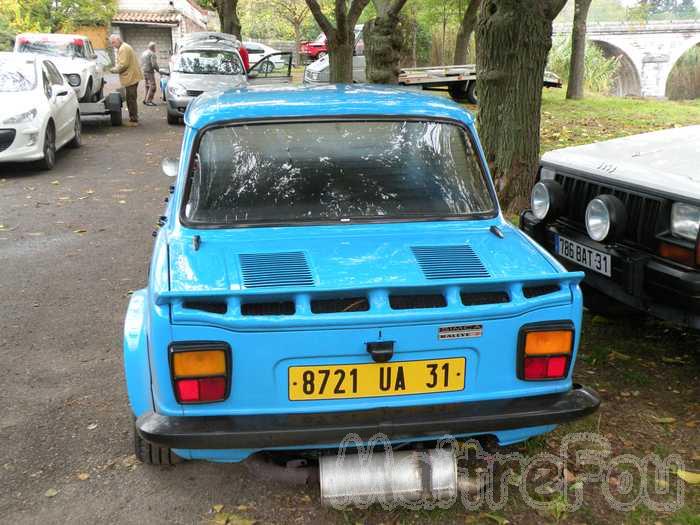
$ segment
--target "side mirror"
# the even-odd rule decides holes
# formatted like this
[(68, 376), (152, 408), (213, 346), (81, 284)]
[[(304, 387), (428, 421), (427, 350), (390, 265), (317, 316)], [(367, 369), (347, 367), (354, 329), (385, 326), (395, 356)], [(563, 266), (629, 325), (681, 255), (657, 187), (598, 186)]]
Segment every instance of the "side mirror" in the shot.
[(167, 157), (161, 161), (161, 169), (164, 174), (169, 177), (176, 177), (178, 173), (179, 159), (175, 158)]

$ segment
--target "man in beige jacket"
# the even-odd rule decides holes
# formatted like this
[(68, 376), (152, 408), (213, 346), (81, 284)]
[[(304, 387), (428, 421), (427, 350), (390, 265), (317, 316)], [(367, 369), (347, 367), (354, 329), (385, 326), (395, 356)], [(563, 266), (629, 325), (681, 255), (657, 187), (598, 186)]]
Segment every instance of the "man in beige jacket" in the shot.
[(137, 100), (138, 84), (143, 77), (138, 59), (132, 47), (123, 41), (119, 35), (112, 35), (110, 38), (111, 45), (117, 51), (116, 66), (110, 70), (113, 74), (118, 72), (121, 86), (125, 89), (126, 95), (126, 102), (129, 115), (129, 122), (125, 125), (134, 126), (138, 125), (138, 105)]

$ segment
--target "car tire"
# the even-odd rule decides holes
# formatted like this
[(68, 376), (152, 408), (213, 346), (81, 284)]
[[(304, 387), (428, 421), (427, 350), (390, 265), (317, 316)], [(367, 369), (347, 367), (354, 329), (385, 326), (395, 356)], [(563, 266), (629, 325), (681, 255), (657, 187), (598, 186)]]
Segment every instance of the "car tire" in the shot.
[(168, 124), (173, 125), (178, 125), (180, 120), (178, 116), (167, 112), (166, 114), (167, 122)]
[(478, 102), (478, 98), (476, 90), (476, 81), (474, 80), (469, 82), (467, 89), (466, 96), (468, 102), (477, 106)]
[(80, 100), (81, 103), (89, 102), (93, 101), (93, 83), (92, 78), (89, 78), (87, 82), (86, 88), (85, 92), (83, 96)]
[(110, 112), (110, 121), (112, 126), (121, 126), (123, 121), (121, 108), (114, 110)]
[(56, 159), (55, 129), (52, 121), (49, 121), (46, 127), (43, 146), (43, 158), (36, 163), (38, 168), (45, 171), (48, 171), (54, 168)]
[(476, 104), (478, 100), (476, 97), (476, 83), (473, 81), (466, 81), (464, 82), (453, 83), (448, 85), (448, 92), (450, 96), (455, 102)]
[(74, 129), (74, 137), (68, 144), (69, 147), (75, 149), (82, 147), (82, 124), (80, 119), (80, 115), (79, 110), (76, 114)]
[(104, 82), (102, 82), (102, 84), (97, 93), (94, 95), (93, 100), (94, 102), (98, 102), (104, 98)]
[(139, 434), (134, 426), (134, 451), (135, 455), (142, 463), (150, 465), (174, 465), (183, 461), (180, 457), (175, 454), (170, 448), (155, 445), (144, 440)]
[(264, 74), (269, 74), (273, 72), (275, 68), (274, 64), (271, 61), (267, 60), (261, 64), (260, 67), (260, 71)]

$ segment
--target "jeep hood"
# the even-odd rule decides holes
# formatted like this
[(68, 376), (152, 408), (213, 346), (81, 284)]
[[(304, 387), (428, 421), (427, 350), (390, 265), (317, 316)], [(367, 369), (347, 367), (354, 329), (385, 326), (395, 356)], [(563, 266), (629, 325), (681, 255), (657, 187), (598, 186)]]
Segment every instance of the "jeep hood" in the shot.
[(624, 184), (633, 186), (643, 191), (652, 191), (667, 195), (700, 200), (700, 170), (697, 163), (700, 158), (700, 126), (690, 126), (647, 133), (580, 146), (565, 148), (546, 153), (542, 158), (542, 164), (577, 171), (612, 184)]
[(50, 55), (50, 59), (54, 64), (61, 74), (65, 75), (72, 74), (80, 74), (86, 71), (92, 64), (90, 61), (80, 58), (76, 58), (57, 56)]
[(202, 233), (199, 249), (195, 251), (193, 235), (171, 239), (169, 245), (170, 293), (187, 296), (218, 294), (254, 294), (316, 292), (381, 288), (402, 288), (440, 286), (462, 282), (479, 283), (561, 279), (564, 269), (518, 230), (510, 226), (501, 226), (505, 235), (501, 239), (485, 226), (476, 226), (474, 222), (455, 222), (279, 228), (252, 228), (229, 230), (210, 230)]

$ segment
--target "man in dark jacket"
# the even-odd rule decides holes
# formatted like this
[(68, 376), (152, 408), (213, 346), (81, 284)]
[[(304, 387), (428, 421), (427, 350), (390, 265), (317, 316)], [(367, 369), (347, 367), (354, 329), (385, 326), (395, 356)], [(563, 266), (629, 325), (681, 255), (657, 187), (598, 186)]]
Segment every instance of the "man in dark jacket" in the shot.
[(146, 92), (143, 103), (147, 106), (157, 106), (153, 101), (157, 89), (156, 86), (155, 72), (160, 72), (157, 59), (155, 42), (149, 42), (147, 49), (141, 54), (141, 67), (142, 69), (146, 87)]

